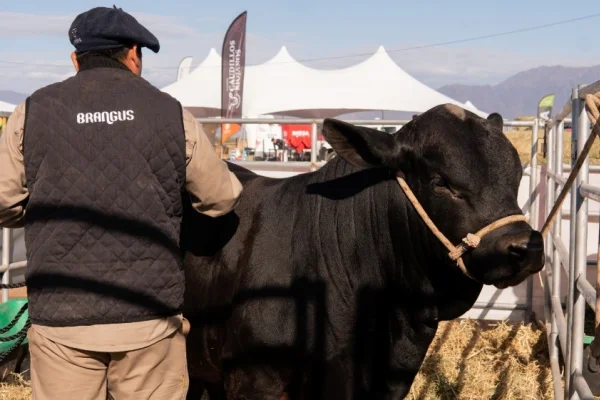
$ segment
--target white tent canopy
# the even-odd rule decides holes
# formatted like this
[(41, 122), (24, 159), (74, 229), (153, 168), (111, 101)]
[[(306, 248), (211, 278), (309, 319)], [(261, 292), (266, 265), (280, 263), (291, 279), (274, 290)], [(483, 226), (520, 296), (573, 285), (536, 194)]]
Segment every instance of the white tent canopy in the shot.
[[(291, 57), (286, 48), (282, 47), (278, 54), (272, 59), (262, 64), (246, 67), (242, 116), (247, 117), (275, 114), (305, 118), (321, 118), (362, 111), (399, 111), (421, 113), (439, 104), (450, 103), (458, 105), (485, 117), (487, 114), (480, 112), (472, 104), (466, 105), (442, 94), (420, 82), (407, 73), (393, 61), (383, 47), (379, 47), (376, 53), (365, 61), (347, 68), (331, 70), (319, 70), (308, 67), (298, 62)], [(177, 99), (197, 117), (219, 116), (220, 112), (221, 92), (221, 58), (213, 48), (206, 59), (192, 72), (184, 78), (162, 89)]]
[[(197, 118), (206, 117), (220, 116), (221, 100), (221, 58), (214, 49), (211, 49), (208, 55), (198, 67), (174, 83), (162, 89), (162, 90), (176, 98), (185, 107), (193, 113)], [(247, 71), (251, 67), (247, 67)]]
[(0, 101), (0, 113), (12, 113), (16, 107), (17, 106), (6, 102)]

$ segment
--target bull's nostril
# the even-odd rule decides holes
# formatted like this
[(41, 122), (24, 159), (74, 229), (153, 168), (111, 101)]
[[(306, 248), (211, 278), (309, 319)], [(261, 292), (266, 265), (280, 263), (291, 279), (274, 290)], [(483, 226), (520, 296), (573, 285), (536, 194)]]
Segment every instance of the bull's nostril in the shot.
[(539, 254), (543, 252), (543, 242), (533, 241), (528, 241), (526, 242), (514, 242), (509, 245), (507, 249), (509, 255), (514, 258), (520, 261), (524, 261), (529, 259), (531, 257), (535, 257)]
[(525, 244), (512, 244), (508, 247), (508, 251), (510, 255), (516, 258), (522, 259), (526, 257), (528, 253), (528, 252), (532, 250)]

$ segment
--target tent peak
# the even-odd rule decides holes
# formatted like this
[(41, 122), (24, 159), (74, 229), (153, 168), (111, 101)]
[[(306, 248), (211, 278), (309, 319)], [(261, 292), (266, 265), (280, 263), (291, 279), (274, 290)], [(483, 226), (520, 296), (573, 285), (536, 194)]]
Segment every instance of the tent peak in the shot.
[(285, 55), (289, 57), (291, 57), (289, 52), (286, 46), (284, 44), (280, 49), (278, 53), (278, 55)]
[(220, 66), (222, 62), (222, 58), (221, 57), (218, 53), (215, 48), (211, 48), (208, 53), (208, 54), (204, 60), (200, 63), (200, 66), (204, 67), (205, 66)]
[(292, 58), (285, 45), (281, 47), (279, 51), (273, 58), (263, 64), (286, 63), (296, 63), (296, 60)]

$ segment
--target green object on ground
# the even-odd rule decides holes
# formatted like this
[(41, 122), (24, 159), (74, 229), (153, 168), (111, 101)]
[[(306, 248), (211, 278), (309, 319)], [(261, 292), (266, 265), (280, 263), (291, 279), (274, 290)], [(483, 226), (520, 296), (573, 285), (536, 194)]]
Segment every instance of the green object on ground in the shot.
[[(4, 303), (0, 303), (0, 330), (10, 324), (18, 313), (22, 306), (27, 303), (27, 298), (17, 298), (15, 299), (11, 299)], [(16, 334), (23, 329), (28, 319), (28, 310), (26, 310), (15, 325), (7, 332), (3, 334), (0, 334), (0, 338), (8, 337)], [(10, 350), (18, 339), (7, 342), (4, 341), (0, 342), (0, 354)], [(21, 345), (28, 343), (28, 339), (26, 337)]]
[(584, 344), (587, 345), (591, 344), (594, 339), (594, 337), (590, 336), (584, 335)]

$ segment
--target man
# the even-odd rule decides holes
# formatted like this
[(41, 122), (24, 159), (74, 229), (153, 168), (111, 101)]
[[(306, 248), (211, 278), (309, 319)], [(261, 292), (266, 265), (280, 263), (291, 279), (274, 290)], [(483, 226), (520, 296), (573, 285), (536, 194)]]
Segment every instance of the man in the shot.
[(188, 385), (184, 338), (189, 327), (181, 315), (184, 281), (179, 242), (182, 211), (186, 198), (197, 211), (215, 217), (228, 213), (236, 206), (243, 187), (216, 154), (198, 122), (178, 102), (142, 79), (142, 46), (158, 53), (159, 41), (130, 15), (116, 8), (94, 8), (76, 17), (68, 33), (75, 50), (72, 59), (77, 75), (34, 92), (11, 116), (0, 140), (0, 226), (25, 228), (28, 267), (26, 274), (29, 300), (31, 372), (34, 399), (169, 399), (184, 399)]
[(281, 139), (272, 138), (273, 147), (275, 152), (276, 158), (279, 161), (284, 161), (283, 156), (283, 155), (285, 151), (285, 144), (283, 140)]

